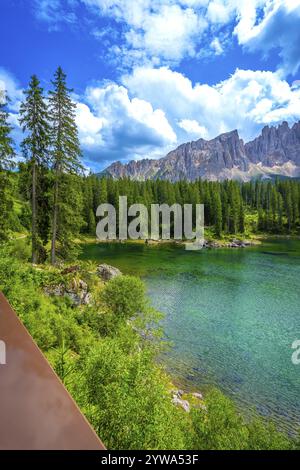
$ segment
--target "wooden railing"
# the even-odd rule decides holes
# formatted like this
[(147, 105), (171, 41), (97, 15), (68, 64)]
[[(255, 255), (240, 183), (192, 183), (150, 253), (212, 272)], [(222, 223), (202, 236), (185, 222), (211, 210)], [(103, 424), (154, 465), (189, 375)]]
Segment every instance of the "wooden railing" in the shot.
[(70, 450), (104, 450), (104, 446), (33, 340), (10, 306), (3, 294), (0, 291), (0, 449), (37, 450), (41, 449)]

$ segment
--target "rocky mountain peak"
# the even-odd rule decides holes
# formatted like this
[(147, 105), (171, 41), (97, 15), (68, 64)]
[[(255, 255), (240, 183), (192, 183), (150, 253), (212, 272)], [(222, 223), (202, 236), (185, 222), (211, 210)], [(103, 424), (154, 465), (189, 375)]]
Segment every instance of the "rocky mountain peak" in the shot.
[(293, 162), (296, 166), (300, 166), (300, 132), (298, 134), (298, 128), (300, 130), (300, 121), (291, 128), (285, 120), (278, 127), (270, 126), (272, 127), (266, 126), (264, 127), (260, 136), (245, 145), (246, 152), (248, 157), (252, 163), (261, 163), (264, 165), (271, 167), (281, 165), (288, 162)]
[(223, 133), (211, 140), (202, 139), (182, 144), (176, 149), (168, 153), (165, 157), (158, 160), (147, 159), (139, 161), (132, 161), (124, 165), (119, 162), (112, 164), (104, 173), (116, 178), (127, 177), (140, 180), (151, 179), (168, 179), (172, 181), (183, 179), (194, 180), (198, 178), (213, 180), (218, 180), (235, 178), (247, 180), (257, 175), (283, 174), (289, 176), (300, 176), (300, 121), (296, 123), (290, 128), (288, 122), (284, 121), (277, 127), (271, 126), (265, 126), (262, 130), (260, 135), (252, 141), (245, 144), (239, 135), (238, 130)]

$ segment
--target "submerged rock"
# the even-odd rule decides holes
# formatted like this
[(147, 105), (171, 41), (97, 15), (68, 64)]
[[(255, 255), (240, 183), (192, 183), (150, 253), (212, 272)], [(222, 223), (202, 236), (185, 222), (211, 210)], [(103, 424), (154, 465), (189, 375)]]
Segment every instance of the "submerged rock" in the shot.
[(107, 264), (102, 264), (97, 267), (97, 274), (102, 280), (107, 281), (108, 281), (118, 276), (122, 275), (121, 271), (117, 268), (109, 265)]

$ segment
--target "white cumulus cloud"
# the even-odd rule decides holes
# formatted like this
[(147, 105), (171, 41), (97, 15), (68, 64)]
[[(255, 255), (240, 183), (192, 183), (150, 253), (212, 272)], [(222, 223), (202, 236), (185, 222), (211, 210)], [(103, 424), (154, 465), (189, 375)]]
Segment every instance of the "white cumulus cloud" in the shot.
[(190, 140), (193, 139), (206, 138), (208, 134), (207, 129), (203, 126), (202, 126), (195, 120), (185, 119), (183, 119), (178, 122), (179, 127), (185, 131), (187, 135), (187, 136)]
[(207, 129), (206, 135), (211, 138), (222, 132), (229, 131), (236, 128), (240, 131), (241, 136), (247, 140), (255, 136), (261, 127), (266, 124), (277, 123), (285, 119), (291, 122), (300, 119), (300, 92), (299, 88), (292, 87), (275, 73), (267, 71), (237, 70), (230, 78), (213, 86), (198, 83), (194, 85), (187, 77), (166, 67), (155, 69), (141, 67), (135, 69), (131, 75), (123, 76), (124, 83), (132, 94), (148, 101), (154, 106), (164, 110), (167, 118), (176, 132), (179, 141), (188, 136), (181, 133), (182, 129), (188, 131), (190, 125), (190, 137), (194, 138), (195, 122), (200, 126), (199, 137), (203, 136), (202, 129)]
[(204, 15), (199, 15), (195, 7), (206, 5), (206, 1), (148, 0), (81, 0), (87, 5), (97, 7), (99, 12), (127, 25), (127, 29), (124, 35), (127, 45), (123, 45), (120, 50), (134, 61), (137, 57), (136, 51), (140, 51), (140, 55), (144, 61), (149, 60), (153, 63), (159, 64), (162, 61), (177, 62), (187, 56), (193, 57), (196, 53), (197, 46), (207, 25)]
[(272, 50), (278, 48), (281, 59), (279, 70), (282, 76), (290, 74), (294, 75), (299, 70), (300, 64), (300, 51), (299, 47), (300, 41), (300, 0), (272, 0), (265, 3), (262, 19), (258, 20), (258, 11), (254, 11), (246, 17), (242, 17), (235, 29), (235, 32), (241, 45), (245, 45), (250, 51), (260, 50), (267, 54)]
[[(83, 25), (85, 19), (87, 24), (94, 24), (88, 32), (99, 39), (105, 31), (105, 40), (108, 56), (119, 65), (130, 68), (140, 64), (164, 65), (177, 64), (187, 58), (202, 58), (207, 56), (224, 54), (231, 42), (236, 41), (249, 52), (259, 52), (263, 57), (272, 51), (279, 54), (278, 67), (282, 76), (296, 73), (300, 66), (300, 0), (34, 0), (36, 17), (48, 24), (49, 29), (58, 29), (62, 23)], [(82, 18), (86, 13), (76, 9), (81, 2), (85, 5), (90, 16)], [(103, 27), (102, 23), (96, 21), (100, 16), (113, 23), (107, 27)], [(224, 29), (227, 39), (224, 45)]]
[(151, 103), (136, 97), (130, 98), (128, 91), (124, 86), (120, 86), (115, 83), (111, 83), (103, 86), (88, 87), (85, 96), (86, 104), (78, 103), (77, 108), (77, 121), (82, 145), (88, 154), (88, 159), (96, 161), (101, 165), (112, 160), (125, 160), (129, 158), (142, 158), (148, 156), (163, 155), (163, 149), (176, 144), (176, 136), (164, 113), (161, 109), (152, 107)]
[(22, 90), (13, 75), (9, 73), (6, 69), (0, 67), (0, 89), (8, 96), (9, 100), (8, 106), (9, 110), (13, 112), (18, 111), (20, 103), (23, 98), (23, 94)]

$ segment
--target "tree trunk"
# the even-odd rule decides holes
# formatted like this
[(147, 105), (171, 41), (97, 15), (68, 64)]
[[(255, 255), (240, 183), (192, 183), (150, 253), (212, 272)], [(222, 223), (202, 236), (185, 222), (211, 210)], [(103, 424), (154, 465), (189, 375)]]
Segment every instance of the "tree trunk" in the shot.
[(37, 257), (38, 259), (37, 252), (37, 216), (36, 195), (36, 162), (34, 158), (33, 162), (32, 173), (32, 263), (35, 264), (37, 263)]
[(58, 179), (59, 173), (57, 168), (56, 173), (55, 185), (54, 194), (54, 203), (53, 220), (52, 233), (51, 254), (51, 262), (54, 266), (56, 263), (56, 241), (57, 237), (58, 219), (58, 201), (59, 183)]

